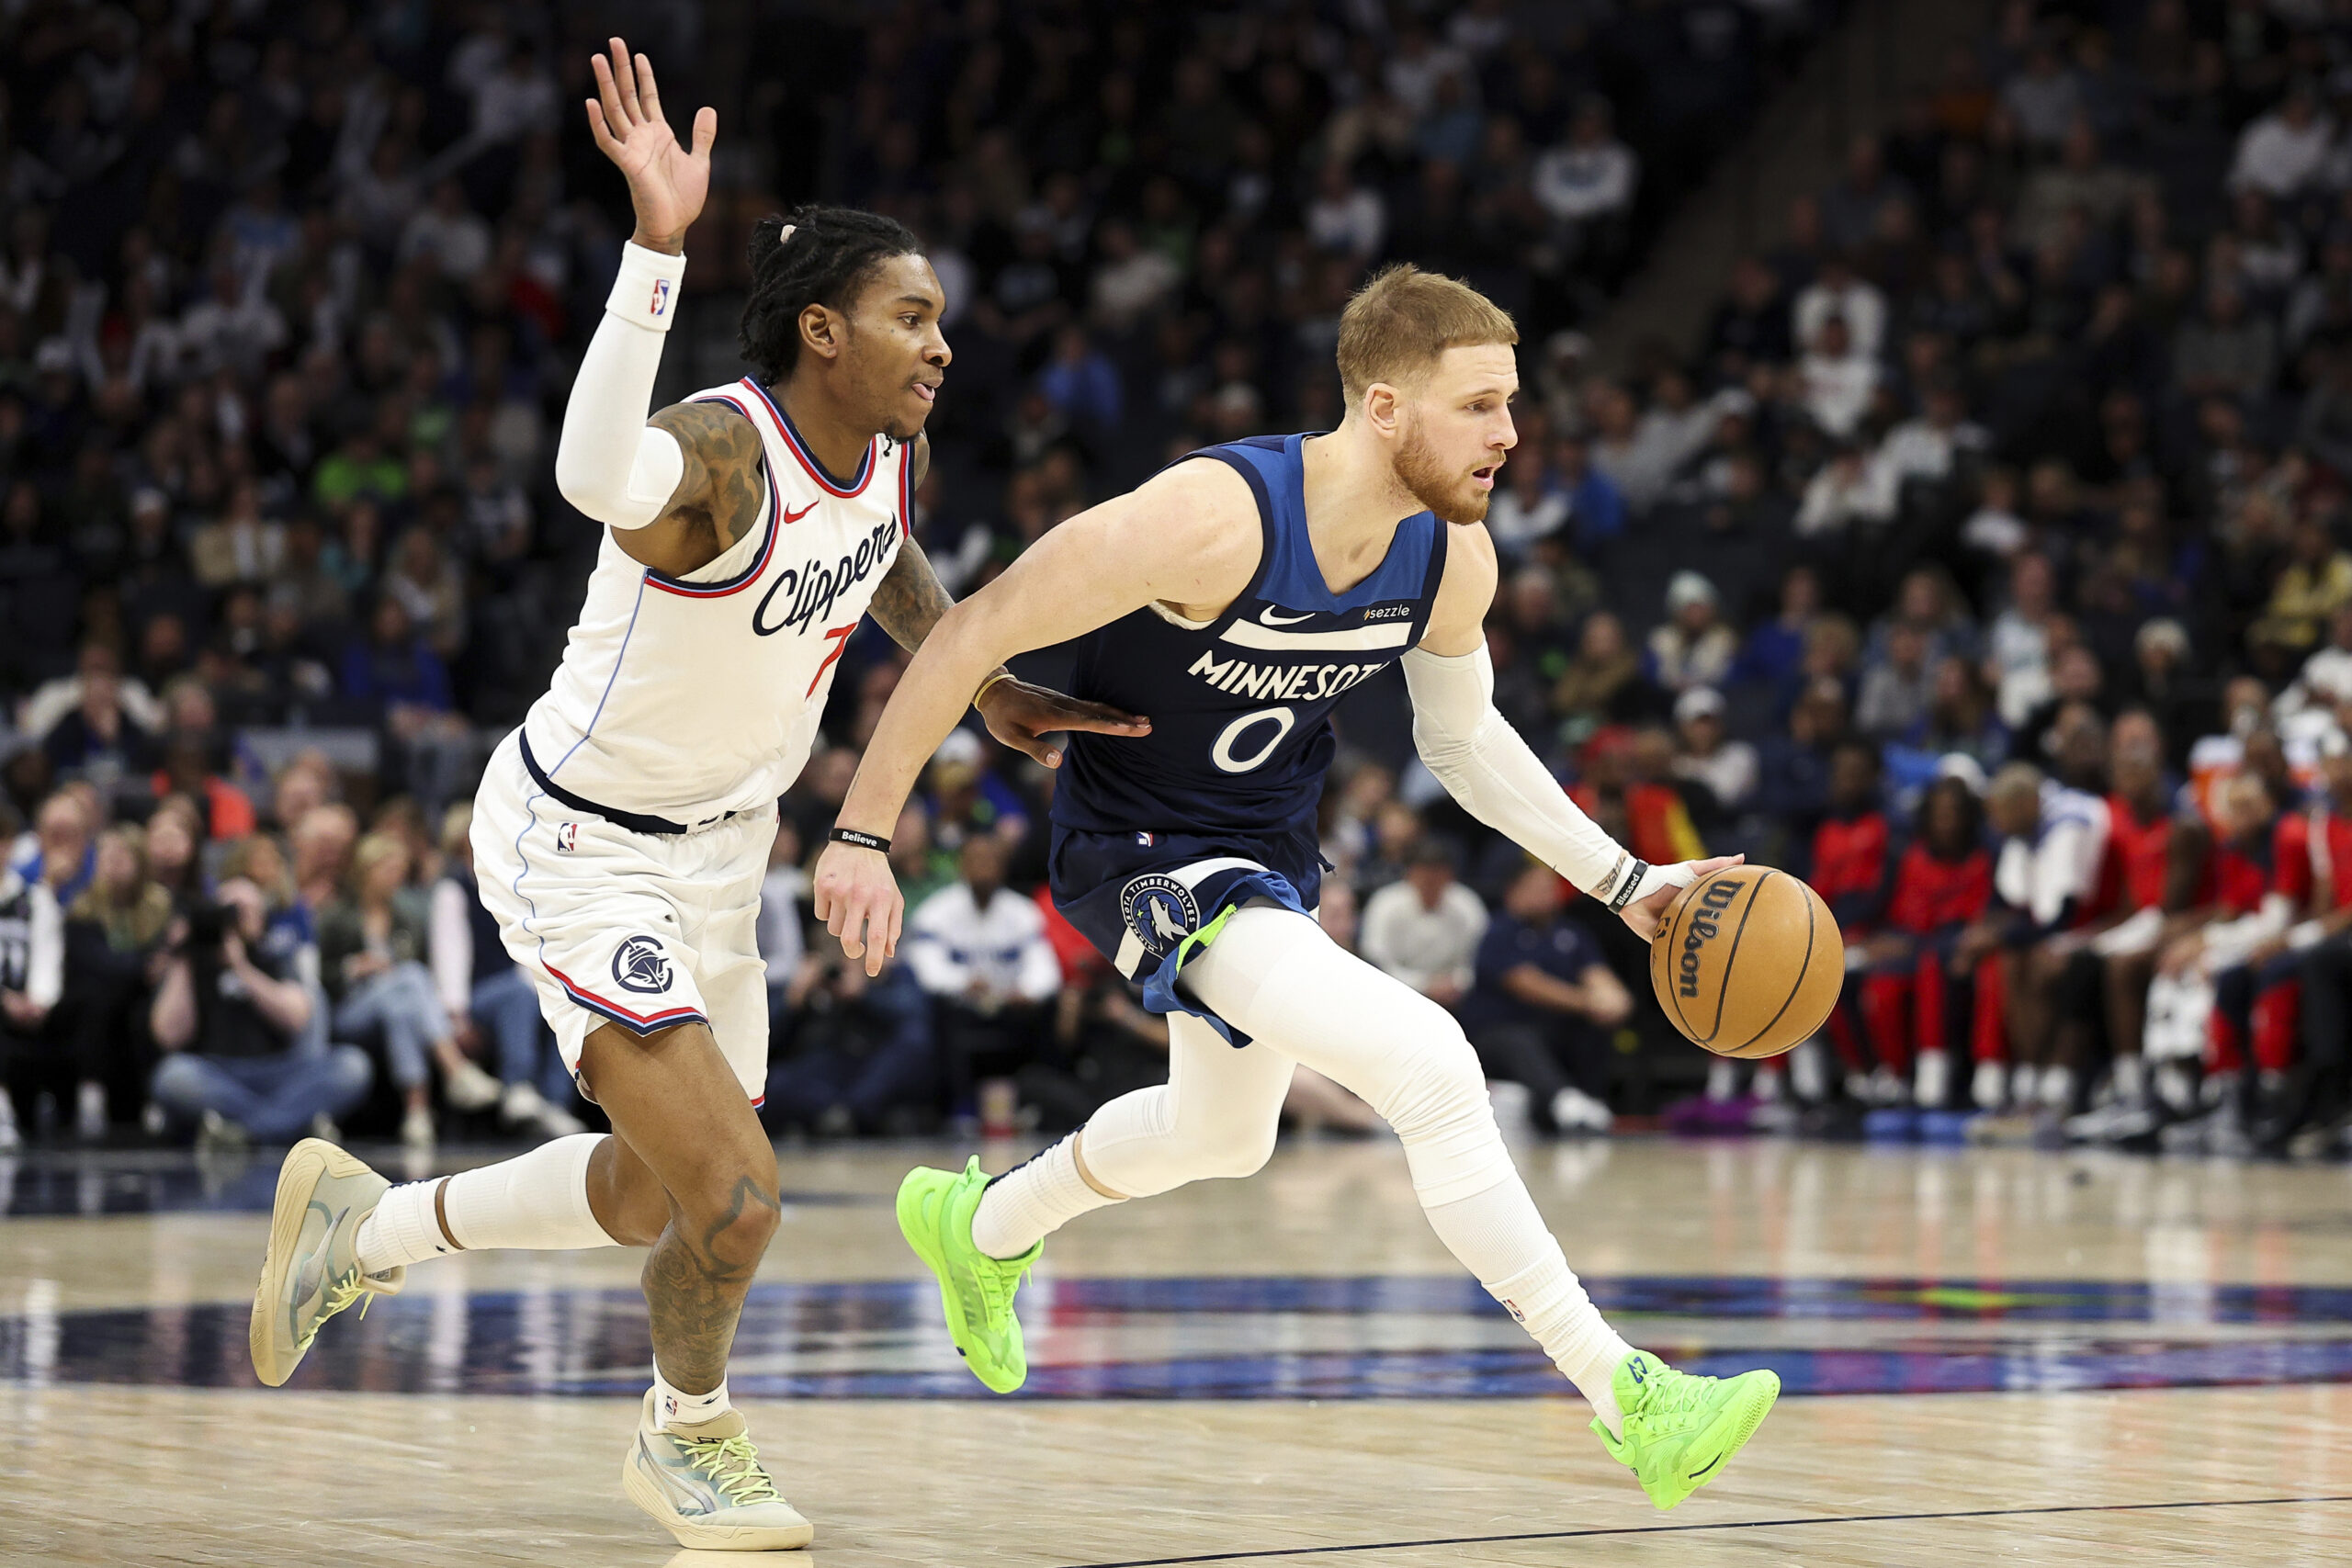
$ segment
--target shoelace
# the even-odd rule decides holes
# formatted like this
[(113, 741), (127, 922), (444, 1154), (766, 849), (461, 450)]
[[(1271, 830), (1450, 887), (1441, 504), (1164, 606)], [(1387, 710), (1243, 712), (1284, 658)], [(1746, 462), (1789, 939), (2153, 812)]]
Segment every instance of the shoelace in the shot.
[(695, 1467), (710, 1476), (715, 1486), (730, 1504), (739, 1506), (765, 1501), (782, 1501), (771, 1479), (759, 1464), (756, 1448), (746, 1436), (739, 1434), (726, 1438), (678, 1439)]
[(1676, 1373), (1653, 1383), (1640, 1413), (1644, 1425), (1656, 1434), (1669, 1435), (1686, 1426), (1690, 1419), (1702, 1413), (1712, 1380), (1693, 1375)]
[(359, 1317), (364, 1319), (376, 1292), (365, 1287), (363, 1271), (356, 1264), (345, 1271), (330, 1287), (322, 1315), (322, 1319), (337, 1314), (351, 1306), (356, 1299), (359, 1303)]

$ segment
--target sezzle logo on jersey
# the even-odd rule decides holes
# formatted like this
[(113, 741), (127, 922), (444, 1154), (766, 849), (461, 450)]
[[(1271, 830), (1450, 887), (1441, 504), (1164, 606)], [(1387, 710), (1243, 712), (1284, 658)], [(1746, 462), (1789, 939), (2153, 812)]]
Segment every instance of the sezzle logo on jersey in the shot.
[(1386, 667), (1393, 660), (1383, 660), (1373, 662), (1290, 666), (1283, 665), (1259, 666), (1238, 658), (1218, 660), (1213, 653), (1204, 652), (1186, 672), (1202, 677), (1217, 691), (1255, 700), (1285, 701), (1312, 701), (1339, 694)]
[[(866, 580), (881, 563), (890, 558), (902, 527), (895, 514), (876, 525), (868, 535), (859, 539), (855, 550), (830, 563), (815, 559), (780, 572), (754, 610), (752, 627), (757, 636), (767, 637), (787, 629), (800, 633), (825, 617), (840, 594)], [(770, 624), (771, 606), (782, 609), (781, 616)]]

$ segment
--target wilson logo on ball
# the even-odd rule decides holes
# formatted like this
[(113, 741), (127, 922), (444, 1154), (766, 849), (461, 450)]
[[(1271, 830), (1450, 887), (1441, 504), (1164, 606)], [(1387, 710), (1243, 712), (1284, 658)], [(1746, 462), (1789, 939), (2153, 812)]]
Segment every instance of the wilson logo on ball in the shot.
[(1739, 881), (1717, 880), (1703, 890), (1699, 909), (1692, 914), (1679, 958), (1679, 994), (1686, 998), (1697, 998), (1701, 947), (1719, 935), (1718, 919), (1736, 899), (1745, 884)]

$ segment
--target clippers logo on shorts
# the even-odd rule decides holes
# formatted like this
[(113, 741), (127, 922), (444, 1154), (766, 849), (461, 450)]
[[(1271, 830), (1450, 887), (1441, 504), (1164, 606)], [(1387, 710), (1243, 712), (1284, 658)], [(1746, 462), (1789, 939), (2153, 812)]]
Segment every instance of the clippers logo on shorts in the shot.
[(1150, 954), (1163, 958), (1199, 926), (1199, 909), (1190, 889), (1173, 878), (1160, 874), (1148, 874), (1130, 880), (1121, 892), (1121, 907), (1124, 922)]
[(1725, 879), (1713, 882), (1702, 896), (1702, 909), (1693, 914), (1686, 932), (1679, 964), (1679, 994), (1685, 998), (1697, 998), (1701, 947), (1719, 934), (1721, 915), (1735, 901), (1746, 884), (1741, 881)]
[(650, 308), (650, 313), (658, 319), (664, 314), (671, 291), (671, 282), (664, 277), (653, 281)]
[(627, 937), (616, 953), (611, 970), (615, 982), (626, 990), (641, 994), (658, 994), (668, 991), (673, 980), (673, 968), (665, 951), (657, 938), (642, 934)]
[(557, 825), (554, 835), (555, 847), (559, 852), (571, 852), (576, 851), (578, 823), (574, 822), (564, 822)]

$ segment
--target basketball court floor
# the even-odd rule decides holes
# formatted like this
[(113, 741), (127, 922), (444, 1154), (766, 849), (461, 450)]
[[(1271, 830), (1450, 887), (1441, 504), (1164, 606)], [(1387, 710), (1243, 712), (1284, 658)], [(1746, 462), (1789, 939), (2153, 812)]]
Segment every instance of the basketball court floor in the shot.
[[(1021, 1396), (990, 1398), (961, 1370), (888, 1205), (904, 1168), (945, 1147), (786, 1150), (786, 1219), (748, 1309), (729, 1382), (786, 1492), (819, 1526), (812, 1559), (830, 1567), (1119, 1568), (1199, 1563), (1333, 1568), (1589, 1564), (2344, 1563), (2352, 1549), (2352, 1170), (1973, 1150), (1920, 1151), (1640, 1138), (1520, 1149), (1532, 1190), (1590, 1288), (1633, 1341), (1699, 1371), (1777, 1368), (1788, 1393), (1723, 1481), (1660, 1516), (1585, 1429), (1584, 1410), (1512, 1323), (1440, 1249), (1417, 1211), (1395, 1143), (1286, 1143), (1266, 1172), (1091, 1215), (1057, 1237), (1023, 1302), (1034, 1371)], [(246, 1363), (245, 1318), (277, 1160), (200, 1167), (187, 1156), (52, 1154), (0, 1167), (0, 1563), (638, 1565), (744, 1560), (677, 1551), (620, 1496), (616, 1476), (649, 1368), (635, 1253), (467, 1256), (414, 1269), (406, 1292), (334, 1323), (288, 1389), (260, 1388)]]

